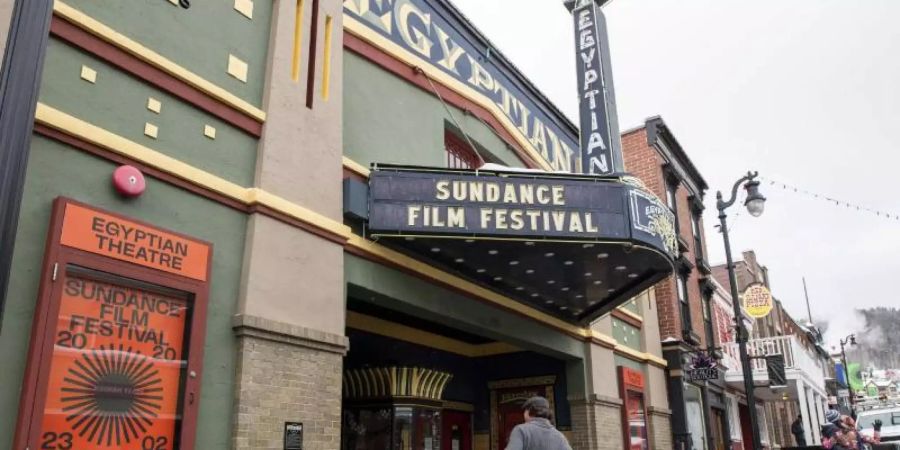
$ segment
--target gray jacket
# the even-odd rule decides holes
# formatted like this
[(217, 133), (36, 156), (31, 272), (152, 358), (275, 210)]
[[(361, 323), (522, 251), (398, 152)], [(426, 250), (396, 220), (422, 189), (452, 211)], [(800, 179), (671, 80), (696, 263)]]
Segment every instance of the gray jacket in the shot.
[(572, 450), (564, 435), (554, 428), (552, 424), (546, 419), (540, 418), (533, 418), (531, 421), (517, 425), (512, 430), (506, 450)]

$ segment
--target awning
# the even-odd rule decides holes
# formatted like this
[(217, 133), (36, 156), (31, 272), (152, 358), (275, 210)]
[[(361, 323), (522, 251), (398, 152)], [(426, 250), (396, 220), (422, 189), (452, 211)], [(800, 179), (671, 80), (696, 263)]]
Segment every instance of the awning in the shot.
[(516, 300), (570, 322), (586, 323), (620, 305), (670, 274), (677, 247), (672, 213), (632, 177), (611, 177), (508, 170), (459, 170), (383, 165), (373, 167), (370, 177), (367, 233), (370, 238), (475, 281)]

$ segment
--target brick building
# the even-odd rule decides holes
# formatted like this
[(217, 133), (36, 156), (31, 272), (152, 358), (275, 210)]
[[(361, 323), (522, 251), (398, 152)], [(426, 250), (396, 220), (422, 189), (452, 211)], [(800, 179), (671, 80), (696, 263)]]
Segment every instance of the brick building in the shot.
[[(760, 388), (756, 390), (757, 397), (763, 404), (760, 420), (765, 426), (761, 431), (763, 442), (770, 447), (791, 447), (797, 444), (790, 428), (796, 418), (801, 415), (807, 444), (812, 445), (820, 441), (819, 430), (827, 407), (828, 398), (825, 381), (833, 367), (818, 330), (807, 320), (797, 320), (788, 313), (779, 299), (773, 296), (773, 308), (766, 316), (754, 319), (748, 344), (748, 353), (752, 356), (763, 356), (769, 354), (782, 354), (785, 358), (786, 373), (788, 385), (780, 389)], [(753, 283), (760, 283), (769, 288), (769, 269), (759, 262), (754, 251), (749, 250), (742, 253), (742, 259), (735, 261), (735, 274), (739, 294)], [(737, 360), (737, 346), (732, 339), (724, 340), (727, 357), (732, 361), (725, 379), (735, 383), (743, 378)], [(756, 383), (766, 383), (768, 379), (765, 361), (761, 359), (754, 359), (752, 365)], [(725, 265), (718, 265), (712, 268), (713, 277), (721, 284), (728, 286), (728, 275)]]
[(719, 378), (709, 381), (692, 381), (687, 374), (698, 355), (715, 356), (717, 319), (714, 314), (710, 281), (710, 267), (706, 259), (706, 243), (703, 224), (703, 197), (708, 187), (702, 176), (663, 119), (657, 116), (646, 120), (642, 126), (623, 132), (622, 139), (626, 169), (642, 180), (652, 191), (665, 200), (668, 207), (676, 216), (676, 229), (679, 251), (674, 275), (659, 283), (655, 288), (660, 319), (659, 324), (664, 356), (668, 363), (667, 369), (669, 402), (672, 409), (672, 427), (676, 448), (700, 449), (709, 448), (724, 448), (732, 440), (724, 395), (724, 382)]

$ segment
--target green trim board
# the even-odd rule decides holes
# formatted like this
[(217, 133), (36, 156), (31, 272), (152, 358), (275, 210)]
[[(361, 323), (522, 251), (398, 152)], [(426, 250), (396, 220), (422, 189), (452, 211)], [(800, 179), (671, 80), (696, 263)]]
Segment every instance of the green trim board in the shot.
[(230, 448), (235, 376), (235, 340), (232, 329), (232, 318), (237, 305), (247, 219), (244, 214), (202, 197), (187, 194), (177, 187), (150, 180), (144, 196), (133, 200), (122, 200), (109, 185), (114, 164), (46, 138), (35, 136), (33, 140), (11, 278), (7, 314), (3, 319), (3, 335), (0, 341), (0, 360), (4, 361), (5, 382), (0, 384), (0, 448), (10, 448), (19, 405), (20, 388), (25, 364), (52, 200), (61, 193), (84, 202), (209, 241), (215, 245), (207, 329), (196, 448)]

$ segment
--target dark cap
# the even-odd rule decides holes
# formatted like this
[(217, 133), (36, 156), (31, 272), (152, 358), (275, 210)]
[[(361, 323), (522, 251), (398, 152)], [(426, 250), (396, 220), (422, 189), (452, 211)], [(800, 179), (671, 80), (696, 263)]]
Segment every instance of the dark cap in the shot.
[(543, 397), (539, 396), (533, 396), (526, 401), (523, 405), (523, 409), (527, 410), (529, 409), (536, 408), (534, 409), (540, 408), (549, 409), (550, 405), (547, 399)]

